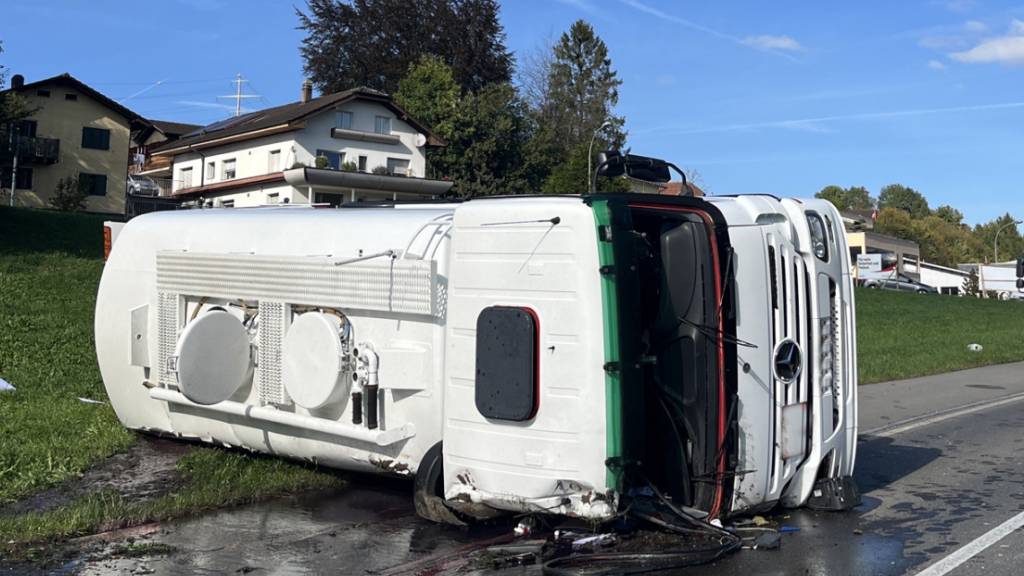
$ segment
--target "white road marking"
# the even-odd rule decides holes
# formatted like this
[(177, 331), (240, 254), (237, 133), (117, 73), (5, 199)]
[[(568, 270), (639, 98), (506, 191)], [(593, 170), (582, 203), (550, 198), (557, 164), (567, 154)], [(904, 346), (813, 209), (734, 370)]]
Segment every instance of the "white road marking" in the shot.
[(942, 576), (948, 573), (1024, 525), (1024, 512), (1021, 512), (978, 538), (920, 572), (915, 576)]
[(982, 411), (1004, 405), (1024, 400), (1024, 392), (989, 400), (985, 400), (935, 412), (860, 432), (860, 436), (892, 437), (915, 429), (958, 417)]

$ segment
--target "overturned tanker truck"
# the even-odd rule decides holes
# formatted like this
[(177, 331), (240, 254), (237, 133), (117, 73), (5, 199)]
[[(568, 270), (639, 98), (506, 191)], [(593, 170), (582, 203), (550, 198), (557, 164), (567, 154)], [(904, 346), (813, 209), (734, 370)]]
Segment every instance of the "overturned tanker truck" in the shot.
[(164, 212), (137, 217), (124, 226), (108, 257), (98, 294), (95, 325), (98, 360), (112, 405), (126, 427), (373, 473), (414, 476), (417, 511), (432, 520), (458, 521), (510, 512), (555, 514), (597, 520), (616, 516), (630, 495), (650, 487), (709, 520), (784, 505), (847, 508), (857, 496), (852, 480), (857, 429), (854, 305), (847, 247), (839, 214), (829, 202), (758, 195), (704, 198), (630, 194), (593, 194), (580, 196), (483, 198), (449, 203), (319, 209), (301, 206)]

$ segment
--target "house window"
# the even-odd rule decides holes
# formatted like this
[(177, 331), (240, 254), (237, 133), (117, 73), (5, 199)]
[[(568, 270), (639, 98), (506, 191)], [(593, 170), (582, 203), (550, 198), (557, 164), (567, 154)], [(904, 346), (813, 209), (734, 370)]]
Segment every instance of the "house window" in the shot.
[(221, 203), (221, 207), (226, 208), (233, 208), (235, 205), (235, 200), (231, 199), (229, 200), (223, 200)]
[(281, 168), (280, 162), (281, 150), (273, 150), (268, 152), (268, 165), (267, 169), (268, 173), (278, 172)]
[(215, 161), (211, 161), (206, 163), (205, 174), (205, 180), (214, 180), (216, 171), (215, 169), (216, 165)]
[(40, 97), (42, 97), (49, 98), (51, 94), (49, 90), (44, 89), (40, 89), (36, 91), (36, 95)]
[(110, 150), (110, 130), (90, 127), (83, 127), (81, 147), (87, 149), (106, 150)]
[[(17, 170), (16, 181), (16, 189), (31, 190), (33, 185), (33, 170), (29, 167), (19, 167)], [(11, 185), (11, 168), (3, 168), (0, 172), (0, 189), (9, 189)]]
[(367, 172), (367, 156), (361, 154), (358, 158), (358, 171), (363, 172)]
[(336, 115), (336, 127), (342, 129), (352, 129), (352, 124), (353, 116), (352, 112), (346, 111), (338, 111)]
[(405, 159), (391, 158), (387, 158), (387, 174), (404, 176), (408, 175), (409, 160)]
[(234, 179), (236, 176), (236, 159), (227, 159), (222, 162), (222, 179), (225, 180)]
[(390, 135), (391, 131), (391, 118), (383, 116), (375, 116), (375, 132), (378, 134)]
[[(326, 167), (335, 170), (339, 170), (344, 162), (344, 153), (320, 149), (316, 150), (316, 158), (326, 158)], [(318, 161), (318, 165), (323, 163)]]
[(78, 97), (78, 95), (73, 93), (65, 93), (65, 100), (70, 101), (77, 101)]
[(20, 136), (35, 138), (37, 134), (37, 122), (34, 120), (22, 120), (20, 128)]
[(107, 176), (101, 174), (79, 173), (79, 187), (90, 196), (106, 196), (107, 192)]
[(272, 193), (267, 195), (267, 204), (278, 204), (279, 202), (279, 193)]
[(181, 168), (180, 173), (181, 188), (188, 188), (192, 187), (192, 176), (193, 168), (191, 167)]

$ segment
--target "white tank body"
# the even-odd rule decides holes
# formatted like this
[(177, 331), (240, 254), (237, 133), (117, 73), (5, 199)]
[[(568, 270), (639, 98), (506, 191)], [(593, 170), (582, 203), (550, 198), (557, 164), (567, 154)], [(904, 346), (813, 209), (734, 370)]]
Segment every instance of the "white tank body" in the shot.
[[(350, 428), (365, 432), (367, 427), (352, 424), (352, 403), (347, 394), (319, 408), (306, 409), (288, 400), (266, 410), (279, 410), (285, 418), (310, 417), (312, 423), (337, 422), (329, 433), (268, 420), (257, 421), (236, 414), (214, 413), (203, 407), (152, 398), (162, 388), (158, 363), (161, 357), (160, 310), (161, 294), (157, 277), (157, 255), (184, 256), (219, 255), (237, 263), (237, 278), (264, 277), (258, 257), (280, 258), (284, 262), (312, 262), (318, 270), (356, 275), (382, 269), (400, 271), (404, 260), (421, 268), (428, 262), (434, 279), (445, 280), (448, 262), (447, 222), (453, 211), (449, 206), (423, 208), (328, 210), (301, 208), (278, 208), (154, 213), (133, 219), (123, 229), (107, 263), (98, 292), (95, 324), (97, 355), (103, 379), (117, 416), (129, 428), (164, 432), (296, 458), (314, 460), (337, 468), (413, 473), (422, 453), (440, 439), (443, 365), (435, 350), (444, 350), (444, 320), (434, 303), (420, 310), (389, 312), (370, 302), (373, 310), (346, 309), (344, 314), (355, 330), (350, 343), (371, 342), (381, 364), (379, 434), (393, 434), (378, 441), (365, 434), (351, 439), (337, 434)], [(230, 400), (243, 406), (275, 405), (260, 399), (260, 371), (270, 367), (268, 362)], [(194, 314), (197, 295), (180, 293), (173, 296), (182, 303), (179, 316)], [(202, 305), (202, 314), (213, 312), (212, 304), (222, 303), (233, 314), (242, 314), (227, 303), (234, 298), (211, 299)], [(408, 437), (395, 440), (395, 431), (387, 428), (397, 422), (409, 424)], [(414, 363), (418, 382), (394, 381)], [(338, 266), (334, 263), (375, 255), (390, 250), (396, 252)], [(253, 350), (253, 364), (259, 363), (259, 350)], [(215, 287), (218, 280), (206, 277)], [(179, 317), (179, 328), (187, 318)]]

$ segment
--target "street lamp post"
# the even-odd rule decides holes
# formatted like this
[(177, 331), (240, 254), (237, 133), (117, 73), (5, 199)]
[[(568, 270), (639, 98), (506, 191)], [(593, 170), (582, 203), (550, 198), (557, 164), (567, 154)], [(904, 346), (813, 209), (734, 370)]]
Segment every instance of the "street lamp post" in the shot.
[(1011, 222), (1004, 225), (998, 229), (995, 235), (994, 242), (994, 263), (999, 263), (998, 252), (998, 244), (999, 234), (1006, 228), (1024, 223), (1024, 221), (1016, 220)]
[(593, 133), (588, 149), (588, 157), (587, 182), (587, 189), (589, 190), (592, 174), (592, 148), (598, 134), (606, 128), (612, 126), (611, 121), (605, 120)]

